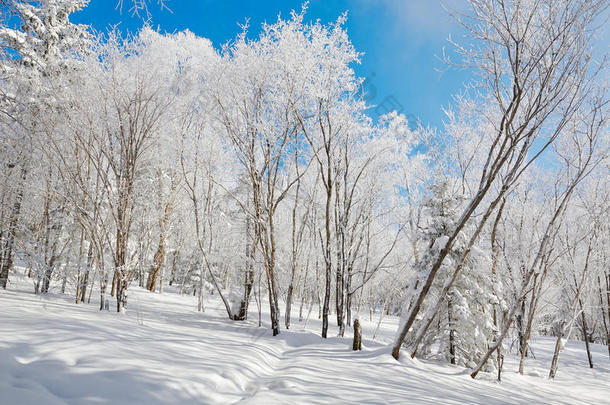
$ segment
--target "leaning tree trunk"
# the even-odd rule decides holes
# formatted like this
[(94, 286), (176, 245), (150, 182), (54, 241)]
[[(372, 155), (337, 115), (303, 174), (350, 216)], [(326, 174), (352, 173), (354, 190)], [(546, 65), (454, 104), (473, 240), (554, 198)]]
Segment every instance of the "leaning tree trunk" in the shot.
[[(470, 375), (474, 379), (488, 360), (492, 353), (500, 347), (512, 323), (513, 318), (516, 314), (517, 308), (521, 305), (527, 294), (527, 289), (535, 270), (543, 258), (544, 252), (548, 244), (551, 237), (551, 232), (559, 218), (564, 212), (574, 190), (582, 178), (584, 171), (581, 171), (567, 189), (553, 215), (546, 227), (546, 230), (539, 246), (535, 259), (524, 278), (521, 291), (521, 295), (516, 301), (505, 320), (504, 329), (494, 344), (489, 349), (479, 362), (475, 369)], [(588, 267), (588, 261), (591, 245), (589, 243), (589, 251), (586, 262), (585, 269), (583, 272), (583, 279)], [(581, 287), (585, 283), (581, 282)]]
[[(492, 258), (491, 271), (494, 295), (497, 295), (498, 288), (496, 287), (499, 283), (497, 272), (497, 267), (499, 252), (499, 246), (497, 242), (497, 234), (498, 226), (500, 222), (506, 202), (505, 197), (503, 199), (493, 224), (490, 241), (491, 243)], [(497, 364), (497, 380), (501, 382), (501, 375), (503, 363), (503, 356), (501, 353), (501, 347), (498, 347), (496, 360)], [(494, 304), (493, 309), (494, 337), (495, 341), (497, 338), (497, 332), (499, 329), (499, 321), (497, 311), (499, 306)]]
[(554, 349), (549, 376), (550, 380), (555, 378), (558, 366), (558, 362), (559, 354), (562, 348), (562, 342), (564, 331), (565, 325), (563, 322), (560, 329), (560, 333), (557, 337)]
[[(558, 335), (551, 365), (549, 375), (549, 379), (554, 379), (556, 375), (558, 366), (558, 360), (560, 352), (563, 348), (562, 341), (563, 336), (566, 334), (566, 329), (567, 321), (563, 320), (562, 326)], [(589, 266), (590, 255), (592, 250), (592, 241), (590, 239), (585, 260), (585, 264), (580, 282), (576, 287), (576, 293), (572, 303), (570, 312), (574, 312), (576, 305), (580, 300), (580, 296), (585, 282), (586, 276)], [(570, 322), (567, 337), (569, 338), (571, 331), (573, 322)]]

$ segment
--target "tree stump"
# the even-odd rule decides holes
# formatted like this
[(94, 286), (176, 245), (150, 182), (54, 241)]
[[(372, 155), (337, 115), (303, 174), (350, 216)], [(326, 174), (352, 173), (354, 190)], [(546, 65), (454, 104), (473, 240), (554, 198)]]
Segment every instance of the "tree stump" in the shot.
[(362, 348), (362, 331), (360, 323), (358, 319), (355, 319), (354, 322), (353, 328), (354, 332), (353, 337), (353, 349), (354, 351), (361, 350)]

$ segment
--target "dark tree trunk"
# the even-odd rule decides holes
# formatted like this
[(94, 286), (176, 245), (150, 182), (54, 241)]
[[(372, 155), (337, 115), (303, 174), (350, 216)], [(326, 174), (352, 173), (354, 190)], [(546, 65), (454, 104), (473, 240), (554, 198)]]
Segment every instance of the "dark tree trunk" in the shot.
[(355, 319), (353, 328), (354, 332), (353, 341), (353, 350), (356, 351), (362, 350), (362, 331), (360, 323), (358, 319)]
[(456, 359), (455, 352), (456, 354), (455, 345), (455, 331), (453, 317), (453, 305), (451, 296), (449, 296), (447, 302), (448, 317), (449, 335), (449, 346), (450, 364), (456, 365)]
[(256, 249), (260, 236), (258, 227), (256, 227), (256, 232), (254, 238), (251, 237), (251, 220), (248, 216), (246, 220), (246, 235), (247, 239), (246, 248), (247, 268), (245, 273), (244, 286), (244, 294), (239, 309), (238, 314), (234, 315), (234, 320), (246, 320), (248, 316), (248, 308), (254, 286), (255, 279), (254, 268), (254, 262), (256, 253)]
[(525, 298), (521, 303), (521, 308), (519, 313), (516, 318), (518, 330), (519, 352), (521, 356), (527, 357), (527, 352), (524, 353), (525, 336), (524, 331), (524, 326), (525, 302)]
[(341, 256), (341, 251), (340, 240), (343, 238), (339, 235), (337, 235), (337, 264), (336, 266), (335, 305), (337, 324), (338, 327), (341, 327), (343, 322), (343, 281), (344, 264), (343, 259)]
[(331, 277), (332, 273), (331, 252), (331, 234), (330, 230), (331, 222), (331, 213), (330, 211), (332, 195), (332, 185), (330, 155), (329, 158), (327, 170), (326, 189), (327, 193), (326, 197), (325, 216), (325, 247), (324, 251), (325, 267), (325, 290), (322, 311), (322, 338), (327, 338), (329, 309), (331, 290)]
[(86, 297), (86, 293), (87, 287), (89, 283), (89, 278), (91, 266), (93, 265), (93, 250), (91, 242), (88, 249), (86, 268), (82, 284), (80, 302), (84, 302)]
[[(50, 258), (46, 264), (46, 268), (43, 280), (42, 287), (40, 292), (44, 294), (48, 293), (50, 286), (51, 279), (53, 274), (56, 262), (58, 258), (57, 251), (57, 238), (55, 238), (52, 245), (51, 249)], [(50, 229), (47, 231), (50, 232)]]
[(592, 359), (592, 355), (590, 349), (590, 336), (587, 329), (586, 315), (583, 307), (582, 300), (579, 299), (579, 304), (581, 312), (581, 326), (584, 340), (586, 348), (588, 362), (590, 368), (594, 368)]
[(325, 285), (325, 290), (322, 309), (322, 337), (327, 338), (328, 323), (329, 307), (331, 290), (331, 272), (330, 265), (328, 262), (326, 270)]
[(234, 316), (234, 320), (246, 320), (248, 315), (248, 311), (249, 303), (254, 283), (254, 272), (251, 268), (245, 273), (244, 292), (244, 296), (241, 301), (238, 313)]

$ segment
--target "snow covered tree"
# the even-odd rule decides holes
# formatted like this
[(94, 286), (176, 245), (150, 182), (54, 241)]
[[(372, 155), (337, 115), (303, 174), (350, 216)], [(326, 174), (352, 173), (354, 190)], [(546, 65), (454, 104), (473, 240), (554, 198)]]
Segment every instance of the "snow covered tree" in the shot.
[(3, 92), (3, 112), (11, 111), (1, 118), (9, 121), (7, 129), (12, 135), (6, 141), (12, 140), (12, 145), (1, 145), (13, 155), (9, 164), (14, 182), (12, 187), (4, 190), (7, 198), (2, 200), (4, 212), (6, 206), (10, 206), (10, 212), (1, 218), (7, 218), (8, 224), (1, 224), (2, 228), (0, 240), (0, 286), (6, 288), (7, 278), (13, 262), (14, 246), (25, 190), (25, 183), (29, 173), (32, 169), (31, 162), (36, 150), (44, 149), (46, 143), (43, 135), (49, 133), (62, 106), (56, 87), (73, 72), (75, 61), (74, 56), (87, 49), (88, 34), (85, 26), (73, 24), (69, 21), (70, 14), (86, 6), (89, 1), (83, 0), (45, 0), (38, 3), (16, 2), (11, 5), (21, 24), (20, 29), (4, 26), (0, 27), (0, 44), (9, 51), (4, 53), (0, 62), (0, 73), (2, 80), (11, 84), (10, 89)]
[[(525, 170), (556, 141), (565, 128), (592, 95), (598, 85), (599, 70), (591, 65), (590, 45), (595, 35), (595, 21), (599, 12), (605, 7), (604, 1), (567, 0), (558, 5), (551, 1), (471, 0), (469, 4), (470, 13), (455, 15), (478, 43), (469, 48), (457, 47), (463, 58), (463, 64), (472, 68), (480, 80), (479, 100), (462, 100), (461, 104), (466, 103), (472, 133), (476, 134), (479, 142), (469, 155), (477, 157), (476, 164), (465, 165), (480, 179), (474, 186), (444, 249), (440, 250), (427, 272), (425, 281), (414, 303), (404, 315), (392, 352), (394, 357), (398, 359), (402, 343), (415, 322), (438, 273), (454, 242), (469, 224), (474, 223), (468, 245), (472, 247), (494, 211)], [(441, 301), (464, 267), (458, 263), (449, 282), (433, 305), (439, 309)], [(468, 250), (461, 261), (467, 258)]]
[[(488, 340), (493, 331), (493, 305), (498, 301), (493, 294), (490, 270), (481, 254), (475, 251), (463, 265), (467, 268), (453, 284), (445, 299), (444, 309), (437, 314), (438, 319), (434, 327), (428, 328), (429, 324), (434, 321), (435, 312), (434, 308), (427, 308), (426, 315), (421, 322), (422, 326), (420, 331), (414, 338), (414, 354), (418, 352), (424, 356), (439, 356), (447, 360), (452, 364), (459, 364), (474, 368), (477, 359), (488, 349)], [(464, 201), (463, 197), (451, 191), (451, 184), (445, 181), (431, 186), (430, 196), (424, 203), (424, 214), (428, 220), (422, 231), (421, 242), (426, 246), (420, 260), (415, 267), (416, 276), (411, 282), (411, 293), (406, 296), (412, 298), (422, 284), (421, 275), (440, 249), (444, 249), (448, 236), (454, 228)], [(443, 288), (449, 281), (452, 269), (461, 258), (468, 245), (467, 233), (462, 233), (453, 245), (448, 255), (448, 260), (439, 272), (439, 277), (433, 288), (432, 294), (440, 294)], [(439, 349), (436, 355), (430, 352), (434, 344)], [(422, 349), (418, 350), (420, 344)]]

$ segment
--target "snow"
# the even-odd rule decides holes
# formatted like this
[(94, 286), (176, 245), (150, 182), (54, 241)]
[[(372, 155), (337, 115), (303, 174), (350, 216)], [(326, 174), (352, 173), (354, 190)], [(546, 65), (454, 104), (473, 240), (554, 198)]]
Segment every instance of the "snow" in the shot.
[(482, 374), (481, 379), (471, 380), (468, 370), (446, 364), (413, 360), (405, 353), (398, 362), (391, 358), (389, 345), (399, 318), (388, 316), (384, 318), (376, 341), (371, 340), (378, 318), (376, 313), (371, 323), (368, 314), (360, 314), (363, 330), (363, 351), (351, 352), (351, 336), (319, 338), (320, 323), (316, 318), (309, 321), (307, 329), (298, 320), (298, 304), (292, 329), (273, 338), (268, 327), (257, 328), (256, 302), (251, 303), (251, 320), (246, 322), (228, 321), (220, 302), (208, 296), (205, 313), (196, 313), (197, 297), (177, 294), (169, 287), (160, 295), (131, 286), (127, 314), (99, 311), (95, 303), (74, 305), (71, 296), (55, 294), (35, 296), (27, 279), (15, 280), (8, 290), (0, 292), (0, 403), (7, 404), (222, 404), (241, 402), (248, 404), (327, 403), (383, 403), (446, 404), (473, 403), (498, 404), (546, 403), (563, 404), (602, 404), (610, 398), (610, 366), (606, 347), (593, 345), (594, 370), (588, 369), (583, 342), (570, 341), (561, 356), (558, 376), (554, 382), (546, 378), (554, 343), (551, 338), (536, 338), (532, 345), (536, 359), (528, 359), (524, 377), (515, 372), (518, 362), (514, 356), (507, 356), (502, 383), (497, 383), (492, 375)]
[(445, 235), (442, 235), (436, 239), (432, 248), (432, 250), (440, 250), (444, 249), (447, 244), (449, 240), (449, 236)]

